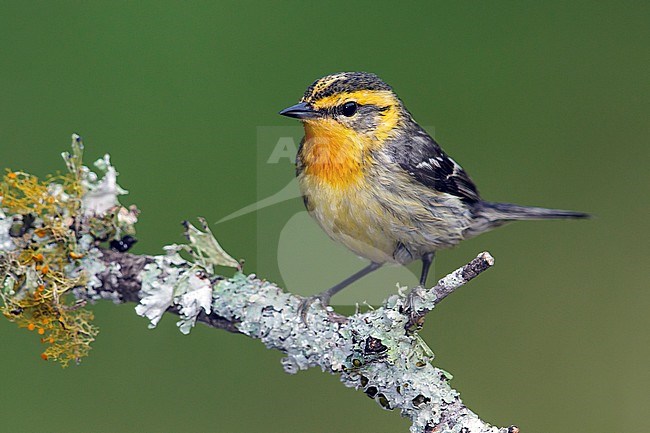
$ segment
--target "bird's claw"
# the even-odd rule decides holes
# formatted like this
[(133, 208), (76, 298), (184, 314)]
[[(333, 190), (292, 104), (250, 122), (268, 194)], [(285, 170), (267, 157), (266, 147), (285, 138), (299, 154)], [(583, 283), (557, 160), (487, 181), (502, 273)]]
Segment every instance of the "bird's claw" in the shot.
[(424, 320), (424, 316), (418, 313), (418, 302), (416, 301), (416, 297), (421, 298), (421, 293), (427, 289), (423, 285), (419, 285), (415, 287), (408, 293), (406, 303), (406, 308), (409, 313), (409, 320), (405, 328), (410, 331), (416, 331), (422, 328)]
[(325, 294), (319, 294), (317, 295), (310, 296), (302, 299), (297, 309), (297, 313), (301, 319), (304, 324), (307, 324), (307, 314), (312, 305), (318, 300), (323, 309), (326, 309), (329, 305), (330, 297)]

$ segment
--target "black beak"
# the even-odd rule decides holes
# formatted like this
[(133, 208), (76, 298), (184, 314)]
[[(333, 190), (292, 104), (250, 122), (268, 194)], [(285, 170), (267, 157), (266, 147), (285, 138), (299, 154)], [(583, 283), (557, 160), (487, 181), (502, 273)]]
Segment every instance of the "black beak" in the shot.
[(320, 113), (318, 111), (314, 110), (312, 106), (305, 102), (301, 102), (283, 110), (278, 113), (284, 116), (300, 119), (311, 119), (315, 118), (320, 117)]

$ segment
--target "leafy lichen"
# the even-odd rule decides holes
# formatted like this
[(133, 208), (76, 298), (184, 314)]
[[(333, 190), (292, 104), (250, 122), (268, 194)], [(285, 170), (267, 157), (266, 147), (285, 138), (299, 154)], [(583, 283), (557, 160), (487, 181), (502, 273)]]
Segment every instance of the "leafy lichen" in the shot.
[[(150, 319), (150, 328), (154, 328), (168, 308), (173, 307), (177, 308), (180, 318), (177, 325), (182, 333), (188, 334), (196, 322), (198, 315), (202, 312), (211, 313), (214, 291), (209, 275), (213, 275), (215, 266), (222, 266), (240, 268), (240, 263), (225, 252), (211, 232), (203, 218), (198, 218), (204, 231), (198, 229), (188, 222), (184, 223), (188, 244), (165, 246), (167, 254), (163, 256), (156, 256), (153, 262), (146, 265), (140, 278), (142, 282), (140, 303), (136, 307), (136, 314)], [(190, 254), (190, 262), (180, 256), (180, 251)]]

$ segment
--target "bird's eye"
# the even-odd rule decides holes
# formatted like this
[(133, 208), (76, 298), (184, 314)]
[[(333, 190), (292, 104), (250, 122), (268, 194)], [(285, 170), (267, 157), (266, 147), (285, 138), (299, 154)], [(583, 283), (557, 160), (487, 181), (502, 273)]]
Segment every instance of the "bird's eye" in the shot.
[(356, 112), (358, 107), (357, 103), (353, 101), (349, 101), (342, 105), (341, 109), (341, 113), (347, 117), (349, 117), (353, 116)]

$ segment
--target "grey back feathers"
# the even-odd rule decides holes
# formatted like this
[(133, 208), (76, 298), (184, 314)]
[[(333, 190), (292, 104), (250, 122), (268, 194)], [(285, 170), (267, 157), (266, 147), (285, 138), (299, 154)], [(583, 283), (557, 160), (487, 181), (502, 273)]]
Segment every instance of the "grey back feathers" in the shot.
[(405, 121), (404, 132), (387, 143), (387, 149), (395, 162), (415, 180), (432, 189), (459, 197), (467, 204), (475, 203), (480, 201), (478, 189), (464, 169), (444, 152), (435, 140), (410, 118)]

